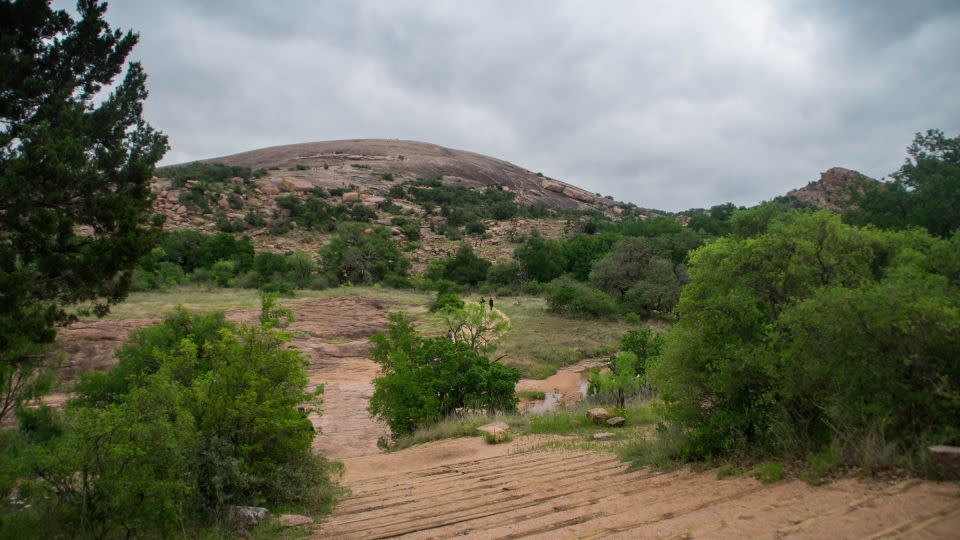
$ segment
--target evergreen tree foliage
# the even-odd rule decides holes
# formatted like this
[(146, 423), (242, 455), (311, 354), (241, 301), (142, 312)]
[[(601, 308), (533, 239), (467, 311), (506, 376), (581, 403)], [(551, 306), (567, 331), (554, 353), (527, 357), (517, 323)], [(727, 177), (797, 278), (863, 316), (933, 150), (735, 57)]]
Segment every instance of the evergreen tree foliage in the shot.
[(148, 183), (156, 164), (167, 149), (167, 139), (142, 120), (146, 75), (138, 62), (124, 63), (138, 39), (136, 34), (111, 29), (103, 18), (107, 5), (91, 0), (78, 1), (76, 21), (65, 10), (54, 10), (46, 0), (0, 1), (0, 396), (0, 420), (9, 412), (20, 398), (35, 394), (29, 387), (38, 380), (33, 374), (43, 357), (44, 347), (55, 339), (55, 327), (72, 319), (72, 307), (83, 304), (98, 316), (126, 295), (136, 261), (151, 250), (159, 225), (150, 219), (152, 200)]

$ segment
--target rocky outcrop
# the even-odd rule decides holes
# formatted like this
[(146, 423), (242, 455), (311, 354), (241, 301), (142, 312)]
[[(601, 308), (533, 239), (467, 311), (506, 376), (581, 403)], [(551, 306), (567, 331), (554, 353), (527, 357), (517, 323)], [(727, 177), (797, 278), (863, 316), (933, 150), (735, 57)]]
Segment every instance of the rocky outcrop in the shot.
[(249, 506), (231, 506), (227, 508), (226, 521), (233, 527), (239, 529), (247, 529), (265, 520), (268, 516), (269, 512), (266, 508)]
[(507, 440), (509, 436), (509, 425), (504, 422), (497, 421), (483, 425), (476, 429), (482, 433), (483, 433), (488, 442), (495, 443), (503, 442)]
[(837, 211), (843, 211), (853, 206), (855, 195), (862, 194), (866, 186), (878, 182), (856, 171), (840, 167), (833, 167), (822, 173), (818, 181), (811, 182), (805, 187), (793, 190), (787, 193), (786, 198), (806, 206)]
[(601, 424), (607, 420), (610, 416), (610, 413), (604, 408), (598, 408), (590, 408), (586, 414), (588, 418), (593, 422), (597, 424)]

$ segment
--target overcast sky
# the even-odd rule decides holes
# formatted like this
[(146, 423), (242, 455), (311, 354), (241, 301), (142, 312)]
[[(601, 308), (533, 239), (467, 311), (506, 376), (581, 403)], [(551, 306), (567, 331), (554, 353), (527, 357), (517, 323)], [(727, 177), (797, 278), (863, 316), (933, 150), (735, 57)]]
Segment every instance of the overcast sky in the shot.
[(803, 185), (831, 166), (846, 166), (879, 178), (897, 169), (914, 132), (936, 127), (955, 137), (960, 130), (960, 1), (629, 1), (502, 1), (114, 0), (107, 17), (115, 27), (137, 30), (142, 38), (134, 53), (149, 74), (148, 121), (168, 135), (172, 147), (165, 164), (223, 155), (272, 145), (345, 138), (393, 138), (419, 140), (482, 153), (642, 206), (677, 211), (726, 201), (751, 205)]

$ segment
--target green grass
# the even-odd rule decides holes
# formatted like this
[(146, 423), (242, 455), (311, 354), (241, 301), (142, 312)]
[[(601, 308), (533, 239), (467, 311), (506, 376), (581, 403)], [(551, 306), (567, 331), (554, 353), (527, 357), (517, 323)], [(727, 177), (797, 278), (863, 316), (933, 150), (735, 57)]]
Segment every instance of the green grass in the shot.
[(551, 412), (540, 414), (513, 414), (491, 417), (481, 414), (472, 414), (461, 416), (452, 416), (436, 424), (420, 429), (408, 436), (400, 438), (389, 447), (391, 451), (404, 449), (415, 445), (438, 440), (465, 437), (478, 437), (482, 434), (476, 429), (481, 425), (494, 421), (502, 421), (508, 424), (513, 435), (544, 435), (575, 436), (588, 441), (592, 440), (593, 433), (604, 431), (612, 431), (617, 434), (617, 439), (625, 441), (642, 436), (649, 425), (660, 420), (656, 403), (638, 401), (630, 403), (623, 409), (610, 409), (613, 414), (623, 416), (626, 420), (626, 426), (622, 428), (611, 428), (607, 426), (594, 424), (586, 417), (586, 411), (596, 405), (585, 403), (581, 403), (566, 407), (561, 407)]
[[(160, 317), (169, 312), (178, 305), (193, 311), (207, 312), (212, 311), (255, 310), (260, 308), (260, 291), (253, 289), (225, 288), (211, 288), (195, 286), (183, 286), (163, 291), (133, 292), (123, 302), (112, 307), (106, 319), (136, 319)], [(323, 290), (298, 290), (295, 297), (279, 299), (282, 305), (292, 307), (314, 299), (347, 296), (356, 296), (377, 299), (398, 304), (398, 309), (409, 310), (414, 317), (418, 317), (421, 312), (426, 313), (425, 304), (431, 300), (430, 294), (409, 290), (374, 287), (342, 287)]]
[(517, 392), (517, 396), (521, 399), (532, 400), (545, 400), (545, 392), (541, 391), (533, 390), (522, 390)]
[(717, 480), (721, 480), (729, 478), (738, 477), (743, 476), (743, 470), (739, 467), (735, 466), (731, 464), (725, 464), (718, 468), (716, 475)]
[(494, 356), (506, 355), (505, 362), (521, 369), (525, 377), (542, 379), (554, 374), (558, 368), (569, 365), (586, 358), (609, 355), (616, 351), (621, 337), (634, 325), (621, 321), (608, 321), (566, 318), (546, 312), (546, 303), (541, 297), (519, 296), (499, 300), (495, 305), (510, 318), (512, 328), (497, 346)]
[(783, 478), (784, 468), (781, 463), (773, 461), (765, 461), (754, 468), (749, 474), (764, 484), (769, 484), (777, 482)]

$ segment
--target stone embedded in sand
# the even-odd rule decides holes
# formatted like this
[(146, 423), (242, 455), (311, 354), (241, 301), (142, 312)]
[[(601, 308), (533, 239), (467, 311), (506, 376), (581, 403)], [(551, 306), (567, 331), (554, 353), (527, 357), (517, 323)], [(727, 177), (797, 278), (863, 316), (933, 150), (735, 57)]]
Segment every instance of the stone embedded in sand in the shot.
[(960, 480), (960, 447), (941, 445), (928, 447), (933, 459), (946, 479), (956, 480)]
[(586, 412), (588, 418), (596, 424), (600, 424), (607, 420), (610, 416), (610, 413), (604, 408), (592, 408)]
[(609, 432), (600, 432), (593, 434), (593, 440), (599, 441), (612, 439), (614, 436), (614, 434)]
[(249, 506), (229, 506), (227, 509), (227, 522), (235, 527), (242, 528), (249, 528), (266, 519), (269, 513), (266, 508)]
[(509, 425), (504, 422), (499, 421), (486, 424), (478, 427), (477, 430), (485, 434), (491, 442), (498, 443), (504, 441), (508, 437)]
[(279, 524), (283, 527), (295, 527), (313, 524), (314, 523), (314, 519), (308, 516), (292, 514), (284, 514), (279, 517)]

